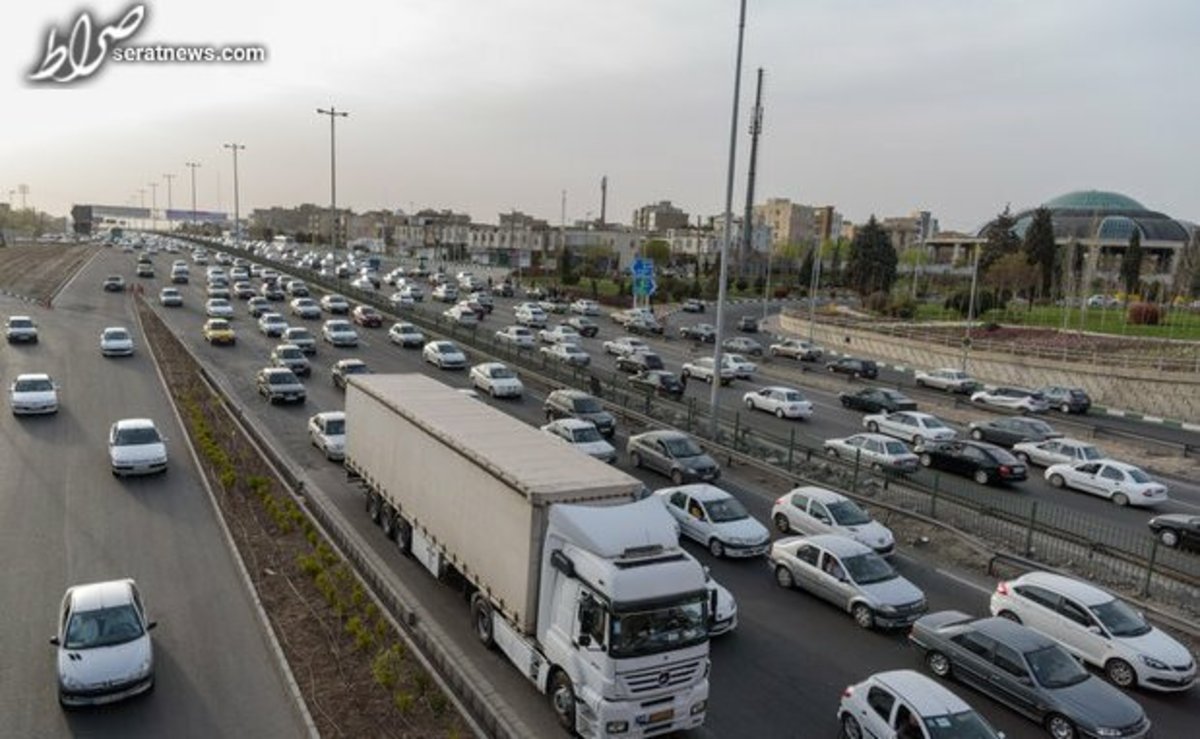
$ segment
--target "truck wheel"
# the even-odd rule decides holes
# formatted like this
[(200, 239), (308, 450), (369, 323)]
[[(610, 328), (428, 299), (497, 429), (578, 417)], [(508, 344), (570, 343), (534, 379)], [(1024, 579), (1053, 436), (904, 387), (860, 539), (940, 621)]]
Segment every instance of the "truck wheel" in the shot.
[(381, 517), (381, 528), (386, 538), (393, 539), (395, 535), (396, 523), (396, 515), (395, 511), (391, 505), (385, 503), (382, 508)]
[(556, 669), (551, 676), (548, 691), (551, 707), (561, 727), (573, 734), (575, 730), (575, 697), (571, 680), (563, 671)]
[(486, 648), (490, 649), (494, 647), (492, 615), (492, 609), (483, 597), (477, 594), (473, 597), (471, 608), (473, 621), (477, 638)]
[(401, 553), (407, 556), (411, 555), (412, 535), (412, 526), (397, 515), (396, 528), (396, 543)]
[(380, 496), (372, 491), (367, 494), (366, 509), (371, 521), (377, 524), (380, 522), (381, 507), (382, 503)]

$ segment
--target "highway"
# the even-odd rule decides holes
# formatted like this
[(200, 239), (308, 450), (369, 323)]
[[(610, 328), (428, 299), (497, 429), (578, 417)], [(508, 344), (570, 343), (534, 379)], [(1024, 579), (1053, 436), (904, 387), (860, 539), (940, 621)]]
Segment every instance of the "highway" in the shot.
[[(52, 311), (0, 297), (0, 313), (32, 314), (40, 325), (39, 344), (2, 346), (5, 387), (20, 372), (48, 371), (61, 386), (59, 414), (45, 417), (0, 416), (0, 466), (5, 478), (0, 487), (0, 558), (6, 565), (0, 588), (5, 623), (0, 633), (0, 735), (12, 737), (300, 737), (306, 731), (226, 543), (141, 336), (135, 357), (103, 359), (98, 349), (101, 328), (116, 324), (136, 329), (129, 294), (102, 293), (100, 283), (122, 260), (109, 251), (84, 268), (60, 295)], [(154, 633), (157, 680), (155, 693), (103, 708), (63, 712), (56, 701), (55, 647), (50, 645), (62, 596), (69, 585), (133, 576), (140, 586), (150, 617), (159, 623)], [(109, 425), (121, 417), (150, 416), (168, 439), (170, 466), (165, 477), (118, 480), (110, 475), (106, 444)]]
[[(919, 666), (919, 660), (900, 633), (862, 633), (848, 616), (796, 592), (781, 592), (762, 561), (716, 561), (703, 548), (687, 546), (738, 599), (741, 623), (736, 633), (714, 640), (711, 710), (703, 737), (835, 736), (835, 713), (841, 689), (876, 670)], [(334, 360), (349, 357), (361, 358), (376, 372), (428, 371), (453, 386), (466, 387), (466, 372), (440, 372), (421, 362), (420, 351), (391, 346), (383, 329), (360, 329), (363, 340), (357, 349), (336, 349), (320, 344), (308, 385), (308, 400), (302, 407), (269, 406), (252, 386), (255, 371), (265, 365), (275, 341), (262, 335), (240, 301), (235, 301), (237, 347), (211, 347), (202, 341), (199, 330), (203, 322), (203, 267), (193, 267), (193, 283), (186, 287), (184, 308), (154, 308), (202, 359), (276, 447), (326, 493), (362, 539), (384, 558), (391, 570), (463, 647), (469, 661), (521, 714), (539, 736), (557, 735), (546, 701), (505, 660), (475, 643), (466, 608), (455, 592), (434, 582), (422, 568), (401, 556), (366, 517), (360, 490), (348, 484), (340, 466), (329, 462), (308, 443), (303, 424), (312, 413), (342, 408), (343, 396), (331, 383), (328, 375)], [(933, 609), (955, 608), (983, 615), (992, 584), (904, 553), (898, 557), (898, 568), (927, 592)], [(1178, 696), (1135, 695), (1154, 719), (1159, 736), (1188, 736), (1200, 711), (1200, 700), (1194, 691)], [(1018, 716), (956, 685), (949, 685), (1011, 737), (1041, 736), (1041, 732)], [(777, 494), (745, 479), (735, 469), (720, 484), (738, 496), (760, 520), (766, 521), (770, 505)], [(541, 423), (541, 395), (531, 390), (521, 402), (482, 399), (530, 423)], [(132, 276), (133, 260), (129, 255), (109, 254), (106, 263)], [(653, 488), (669, 484), (666, 479), (637, 471), (637, 475)], [(505, 323), (500, 308), (484, 325), (492, 331)], [(142, 280), (151, 299), (164, 280)], [(161, 255), (155, 259), (160, 276), (173, 256)], [(320, 321), (307, 321), (310, 330), (319, 331)], [(620, 436), (621, 466), (628, 469)]]

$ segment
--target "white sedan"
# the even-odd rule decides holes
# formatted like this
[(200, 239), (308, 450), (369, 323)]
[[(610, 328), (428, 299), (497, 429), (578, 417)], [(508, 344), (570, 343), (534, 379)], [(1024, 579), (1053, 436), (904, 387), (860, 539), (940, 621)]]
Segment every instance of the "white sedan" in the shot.
[(587, 299), (579, 299), (570, 304), (570, 311), (576, 314), (588, 316), (598, 316), (600, 313), (600, 305), (595, 301)]
[(786, 418), (809, 419), (813, 414), (813, 405), (811, 401), (807, 400), (799, 390), (780, 386), (772, 386), (746, 393), (743, 397), (743, 401), (749, 410), (761, 410), (775, 415), (781, 419)]
[(1038, 442), (1021, 442), (1013, 445), (1013, 454), (1024, 463), (1047, 467), (1057, 464), (1067, 464), (1101, 460), (1107, 456), (1101, 449), (1090, 443), (1069, 438), (1059, 438)]
[(554, 344), (540, 348), (542, 353), (553, 360), (570, 365), (583, 367), (589, 365), (591, 359), (589, 354), (574, 344)]
[(568, 443), (576, 449), (595, 458), (608, 463), (615, 463), (617, 456), (615, 449), (602, 435), (593, 422), (583, 419), (563, 418), (542, 426), (541, 430)]
[(112, 473), (114, 476), (152, 474), (166, 471), (168, 459), (165, 440), (159, 433), (152, 420), (144, 419), (123, 419), (111, 425), (108, 446)]
[(757, 365), (744, 357), (743, 355), (734, 353), (723, 354), (723, 358), (728, 365), (733, 368), (736, 377), (740, 379), (751, 379), (753, 375), (758, 369)]
[(292, 314), (304, 319), (318, 319), (321, 315), (321, 309), (319, 304), (311, 298), (307, 297), (298, 297), (291, 301), (290, 306)]
[(426, 362), (436, 365), (440, 369), (460, 369), (465, 367), (467, 362), (466, 355), (452, 341), (430, 341), (423, 347), (423, 357)]
[(930, 414), (913, 411), (900, 411), (892, 413), (885, 413), (868, 415), (863, 418), (863, 426), (873, 433), (881, 433), (907, 441), (919, 447), (926, 441), (948, 441), (956, 438), (956, 432), (935, 416)]
[(521, 381), (513, 371), (504, 364), (497, 362), (485, 362), (472, 367), (469, 374), (470, 380), (474, 387), (494, 397), (521, 398), (524, 388)]
[(496, 332), (495, 337), (497, 341), (521, 348), (532, 348), (535, 344), (535, 339), (532, 330), (524, 326), (509, 326)]
[(41, 373), (20, 374), (10, 387), (10, 405), (13, 415), (52, 414), (58, 411), (58, 387), (47, 374)]
[(571, 326), (564, 324), (559, 324), (551, 328), (542, 329), (538, 333), (538, 337), (541, 342), (549, 344), (567, 343), (578, 345), (582, 342), (582, 338), (578, 332)]
[(212, 298), (207, 301), (205, 309), (207, 317), (232, 318), (234, 314), (234, 310), (228, 299), (222, 298)]
[(874, 470), (908, 473), (917, 471), (919, 463), (919, 457), (908, 449), (903, 442), (880, 434), (863, 433), (843, 438), (833, 438), (825, 440), (824, 447), (826, 454), (830, 457), (856, 461)]
[(102, 356), (108, 357), (113, 356), (131, 356), (134, 352), (134, 345), (132, 336), (127, 329), (120, 327), (108, 327), (103, 330), (100, 339), (100, 345)]
[(422, 346), (425, 342), (425, 336), (415, 325), (408, 323), (395, 323), (390, 328), (388, 332), (389, 339), (395, 344), (403, 347), (418, 346)]
[(322, 335), (326, 342), (338, 347), (357, 347), (359, 338), (357, 332), (349, 321), (342, 319), (333, 319), (325, 322), (322, 329)]
[(706, 546), (714, 557), (755, 557), (765, 555), (770, 545), (770, 534), (766, 527), (751, 516), (739, 500), (723, 490), (707, 483), (699, 483), (657, 490), (653, 493), (680, 525), (680, 533)]
[(970, 397), (971, 402), (1014, 410), (1029, 413), (1043, 413), (1049, 409), (1049, 403), (1041, 394), (1023, 388), (1009, 387), (996, 387), (973, 393)]
[(651, 350), (649, 346), (642, 340), (638, 338), (625, 336), (603, 342), (603, 348), (606, 354), (621, 356), (625, 356), (638, 352), (647, 352)]
[(308, 426), (308, 431), (311, 443), (324, 453), (329, 460), (335, 461), (344, 459), (346, 431), (345, 413), (341, 411), (331, 411), (316, 414), (309, 419)]
[(1141, 469), (1133, 465), (1109, 459), (1096, 461), (1052, 465), (1045, 470), (1044, 477), (1055, 488), (1069, 488), (1108, 498), (1117, 506), (1135, 505), (1150, 506), (1166, 502), (1168, 498), (1167, 486), (1155, 481)]

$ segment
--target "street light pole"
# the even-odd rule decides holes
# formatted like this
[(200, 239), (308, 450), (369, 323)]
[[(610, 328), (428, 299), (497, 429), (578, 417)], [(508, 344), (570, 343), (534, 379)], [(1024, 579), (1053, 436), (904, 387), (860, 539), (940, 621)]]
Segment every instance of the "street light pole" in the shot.
[(152, 226), (152, 230), (157, 231), (157, 215), (156, 217), (157, 205), (156, 197), (158, 182), (152, 182), (147, 184), (151, 189), (152, 199), (151, 214)]
[(966, 373), (968, 357), (971, 345), (971, 328), (974, 317), (978, 272), (980, 247), (980, 243), (974, 243), (974, 250), (972, 278), (967, 321), (963, 342), (963, 353), (961, 363), (961, 370)]
[(167, 217), (168, 223), (167, 228), (171, 231), (171, 226), (170, 213), (173, 208), (172, 193), (172, 181), (176, 175), (168, 173), (162, 175), (165, 180), (167, 185)]
[(736, 160), (738, 121), (746, 8), (746, 0), (741, 0), (738, 25), (735, 70), (735, 81), (733, 95), (724, 218), (724, 233), (721, 245), (717, 309), (716, 314), (716, 335), (714, 343), (713, 368), (710, 397), (711, 437), (715, 440), (717, 436), (720, 381), (720, 374), (723, 359), (722, 346), (724, 327), (724, 314), (730, 245), (732, 233), (732, 206)]
[(815, 330), (815, 310), (822, 262), (821, 245), (819, 242), (813, 246), (814, 254), (813, 270), (810, 283), (809, 306), (809, 324), (808, 339), (810, 344), (814, 342)]
[(329, 116), (330, 120), (330, 150), (331, 172), (331, 246), (334, 253), (337, 249), (337, 231), (336, 188), (336, 159), (335, 136), (335, 122), (338, 117), (348, 117), (349, 113), (345, 111), (337, 111), (333, 105), (328, 109), (317, 109), (316, 113)]
[(197, 226), (196, 188), (196, 174), (195, 170), (201, 166), (199, 162), (185, 162), (185, 165), (190, 169), (191, 175), (191, 199), (192, 221), (193, 227)]
[(222, 147), (232, 150), (233, 158), (234, 182), (234, 197), (235, 213), (234, 236), (235, 246), (240, 247), (241, 226), (240, 221), (240, 203), (239, 188), (238, 165), (238, 151), (247, 148), (237, 143), (225, 143)]

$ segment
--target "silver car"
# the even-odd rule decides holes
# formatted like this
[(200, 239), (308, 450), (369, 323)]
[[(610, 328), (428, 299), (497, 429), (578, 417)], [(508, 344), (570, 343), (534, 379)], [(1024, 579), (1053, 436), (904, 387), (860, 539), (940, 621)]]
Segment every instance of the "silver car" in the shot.
[(1097, 461), (1108, 457), (1103, 451), (1093, 444), (1069, 438), (1058, 438), (1037, 442), (1021, 442), (1013, 445), (1013, 452), (1016, 457), (1028, 464), (1047, 467), (1057, 464)]
[(850, 613), (861, 628), (898, 628), (910, 625), (927, 611), (927, 603), (923, 592), (896, 572), (888, 562), (864, 544), (836, 534), (826, 534), (776, 540), (770, 550), (768, 563), (774, 572), (777, 584), (782, 587), (803, 589)]

